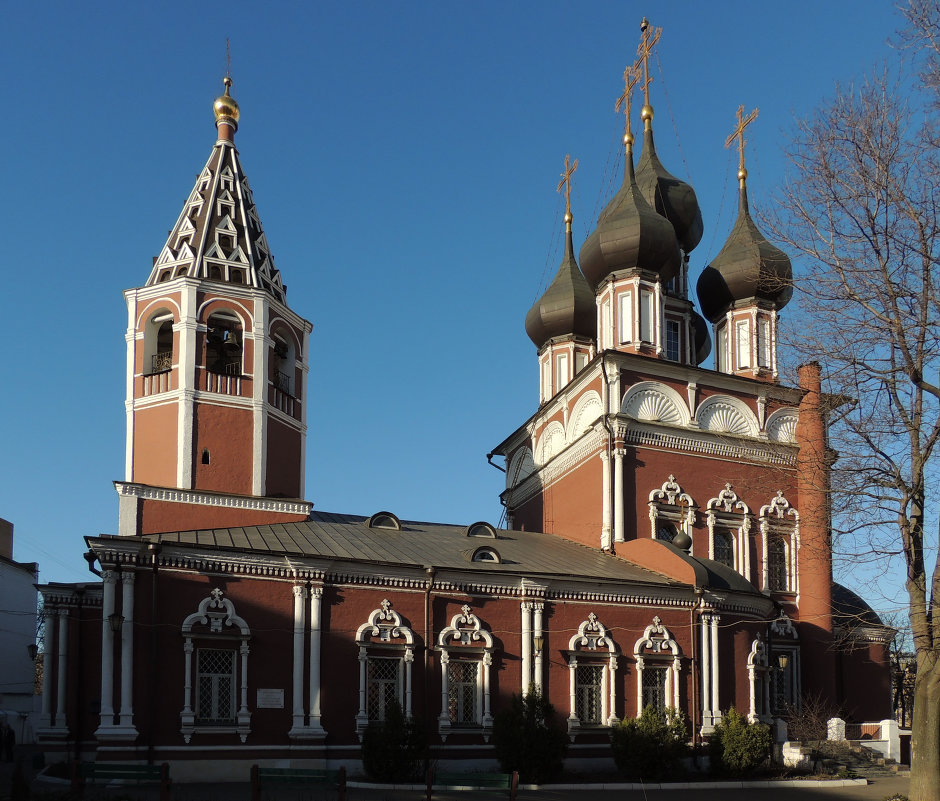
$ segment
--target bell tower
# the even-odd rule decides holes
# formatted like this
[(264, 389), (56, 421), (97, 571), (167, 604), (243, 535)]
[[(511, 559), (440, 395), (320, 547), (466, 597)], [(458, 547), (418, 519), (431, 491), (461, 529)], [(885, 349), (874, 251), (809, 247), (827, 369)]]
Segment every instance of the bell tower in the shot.
[(116, 483), (121, 499), (121, 534), (251, 524), (306, 518), (311, 505), (299, 500), (304, 494), (305, 408), (309, 336), (313, 326), (287, 307), (286, 288), (274, 263), (234, 141), (241, 109), (230, 94), (231, 79), (226, 76), (224, 93), (213, 102), (218, 137), (143, 287), (124, 291), (128, 312), (126, 406), (127, 435), (125, 481)]

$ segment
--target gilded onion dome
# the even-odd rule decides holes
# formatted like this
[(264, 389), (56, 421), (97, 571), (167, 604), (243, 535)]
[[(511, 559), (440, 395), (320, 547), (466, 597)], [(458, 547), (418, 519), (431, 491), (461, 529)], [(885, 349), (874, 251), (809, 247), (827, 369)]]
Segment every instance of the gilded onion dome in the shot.
[(232, 85), (232, 81), (230, 77), (226, 76), (223, 81), (225, 87), (223, 95), (216, 98), (213, 104), (213, 109), (217, 125), (223, 122), (227, 122), (237, 129), (240, 116), (240, 109), (238, 104), (230, 94), (230, 88)]
[(786, 254), (767, 240), (750, 216), (746, 189), (746, 170), (739, 171), (740, 186), (738, 218), (723, 248), (708, 267), (703, 271), (697, 283), (697, 292), (701, 308), (708, 319), (714, 324), (732, 307), (746, 301), (762, 302), (780, 311), (792, 297), (792, 265)]
[(656, 154), (651, 124), (652, 108), (645, 105), (642, 111), (645, 123), (643, 151), (637, 166), (637, 182), (648, 203), (672, 224), (679, 243), (687, 254), (699, 244), (703, 234), (703, 223), (700, 209), (695, 192), (692, 186), (670, 174), (662, 164)]
[(571, 224), (571, 216), (569, 212), (566, 216), (566, 242), (563, 260), (552, 282), (544, 293), (531, 308), (525, 318), (526, 333), (539, 349), (553, 337), (576, 336), (592, 339), (596, 337), (596, 311), (594, 295), (576, 261), (573, 252)]
[(621, 188), (600, 215), (597, 226), (586, 240), (580, 251), (580, 260), (583, 273), (590, 286), (596, 289), (612, 272), (640, 269), (657, 274), (664, 283), (679, 273), (681, 258), (674, 229), (667, 219), (656, 212), (640, 191), (634, 170), (632, 148), (633, 137), (629, 134), (625, 137), (626, 151), (624, 180)]

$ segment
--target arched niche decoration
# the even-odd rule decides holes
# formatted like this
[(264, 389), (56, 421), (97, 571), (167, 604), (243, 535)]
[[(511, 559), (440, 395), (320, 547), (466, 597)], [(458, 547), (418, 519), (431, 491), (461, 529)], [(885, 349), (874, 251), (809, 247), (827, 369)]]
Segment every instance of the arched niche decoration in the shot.
[(706, 519), (709, 535), (709, 559), (725, 562), (721, 553), (721, 538), (728, 536), (732, 552), (729, 566), (747, 578), (750, 559), (749, 533), (751, 529), (750, 509), (744, 501), (738, 498), (730, 483), (726, 483), (724, 489), (708, 501), (706, 507)]
[(759, 425), (756, 415), (744, 402), (737, 398), (725, 395), (716, 395), (705, 399), (699, 406), (696, 412), (696, 418), (701, 429), (727, 435), (757, 437), (759, 432)]
[(787, 444), (796, 444), (796, 428), (798, 420), (798, 410), (790, 408), (783, 408), (775, 411), (769, 416), (766, 422), (765, 429), (769, 440)]
[(766, 592), (777, 591), (799, 593), (798, 565), (799, 535), (799, 513), (784, 496), (783, 491), (779, 490), (768, 504), (761, 507), (758, 515), (762, 546), (762, 589)]
[(768, 658), (767, 649), (762, 637), (759, 633), (752, 642), (747, 659), (747, 671), (749, 686), (749, 709), (748, 718), (749, 722), (769, 722), (772, 718), (770, 702), (770, 685), (768, 681)]
[(573, 740), (578, 731), (587, 726), (613, 726), (616, 722), (616, 676), (619, 648), (595, 614), (591, 612), (579, 626), (577, 633), (571, 637), (568, 646), (569, 688), (570, 712), (568, 718), (568, 736)]
[(511, 458), (506, 475), (506, 480), (507, 488), (513, 487), (520, 483), (535, 471), (536, 467), (530, 447), (523, 447), (516, 451)]
[(564, 428), (560, 422), (556, 420), (547, 425), (540, 436), (536, 451), (537, 464), (542, 467), (566, 447), (565, 433)]
[(658, 616), (654, 616), (651, 624), (647, 626), (642, 637), (636, 641), (633, 652), (637, 667), (637, 717), (641, 714), (644, 707), (650, 703), (658, 707), (659, 703), (653, 703), (651, 696), (656, 695), (664, 707), (679, 709), (679, 694), (682, 652), (677, 642)]
[[(185, 742), (189, 743), (194, 732), (205, 731), (215, 733), (234, 731), (244, 743), (250, 731), (251, 714), (248, 709), (248, 661), (251, 632), (247, 624), (236, 612), (234, 605), (218, 587), (199, 603), (197, 611), (184, 618), (181, 630), (184, 640), (184, 707), (181, 713), (181, 729)], [(236, 703), (236, 689), (238, 690), (237, 713), (233, 714)], [(194, 697), (194, 671), (197, 690)], [(207, 677), (209, 681), (202, 683), (200, 677)], [(195, 672), (193, 656), (195, 652), (196, 656)]]
[(696, 507), (694, 501), (682, 488), (671, 473), (661, 487), (652, 491), (649, 496), (649, 514), (651, 525), (651, 535), (653, 539), (664, 539), (661, 535), (665, 523), (686, 534), (691, 538), (696, 519)]
[(490, 700), (494, 642), (493, 636), (474, 613), (469, 605), (463, 604), (460, 612), (452, 617), (450, 624), (439, 633), (438, 646), (441, 656), (441, 712), (438, 719), (440, 735), (443, 741), (454, 730), (480, 730), (487, 742), (493, 725)]
[(581, 435), (591, 430), (593, 426), (603, 414), (603, 405), (599, 394), (594, 390), (590, 390), (582, 395), (576, 403), (569, 418), (566, 434), (566, 442), (571, 443), (578, 439)]
[(631, 386), (624, 395), (621, 405), (621, 413), (638, 421), (679, 426), (690, 424), (690, 416), (685, 400), (671, 387), (657, 382), (645, 381)]
[(407, 719), (412, 716), (412, 665), (414, 661), (414, 633), (398, 613), (392, 609), (392, 603), (384, 598), (379, 607), (373, 610), (365, 622), (356, 631), (356, 642), (359, 648), (359, 708), (356, 718), (357, 733), (360, 737), (370, 722), (384, 720), (388, 703), (398, 701)]

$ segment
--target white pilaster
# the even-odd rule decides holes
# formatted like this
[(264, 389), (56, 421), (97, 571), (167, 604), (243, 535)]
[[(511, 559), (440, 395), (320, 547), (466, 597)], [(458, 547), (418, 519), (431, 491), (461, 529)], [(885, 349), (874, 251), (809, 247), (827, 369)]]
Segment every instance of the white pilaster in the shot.
[(66, 706), (68, 663), (67, 655), (68, 647), (68, 609), (63, 607), (58, 610), (57, 632), (58, 636), (57, 657), (57, 673), (56, 711), (55, 722), (56, 728), (67, 729)]
[(624, 500), (623, 496), (624, 492), (623, 481), (623, 457), (625, 453), (624, 448), (615, 448), (614, 453), (614, 541), (618, 543), (624, 542)]
[(292, 705), (292, 726), (290, 734), (292, 735), (298, 730), (304, 728), (304, 709), (303, 684), (305, 603), (307, 594), (306, 586), (296, 585), (292, 587), (294, 599), (293, 615)]
[(110, 627), (109, 616), (115, 612), (115, 593), (116, 573), (111, 570), (103, 570), (102, 575), (103, 592), (102, 615), (101, 650), (101, 674), (100, 729), (113, 727), (113, 659), (114, 635)]
[(122, 614), (124, 618), (121, 635), (121, 689), (120, 726), (126, 728), (133, 728), (133, 637), (134, 615), (134, 587), (135, 573), (125, 569), (121, 574), (122, 588)]
[(321, 587), (312, 587), (310, 591), (310, 654), (309, 677), (309, 701), (310, 705), (309, 728), (314, 736), (321, 737), (327, 733), (322, 729), (321, 718), (321, 607), (323, 591)]
[(532, 604), (524, 600), (521, 604), (521, 691), (523, 695), (527, 693), (532, 680)]
[(714, 717), (712, 707), (711, 680), (710, 616), (704, 613), (700, 618), (701, 641), (700, 654), (701, 663), (700, 668), (701, 686), (702, 720), (702, 733), (708, 733), (713, 730)]
[[(533, 680), (537, 690), (542, 692), (543, 672), (543, 655), (545, 644), (543, 641), (542, 647), (536, 652), (535, 656), (534, 675)], [(542, 626), (542, 616), (544, 607), (544, 603), (533, 603), (534, 619), (534, 637), (544, 637)]]
[(196, 386), (196, 372), (197, 294), (195, 281), (182, 280), (180, 294), (180, 323), (173, 328), (179, 331), (178, 377), (181, 400), (178, 408), (177, 475), (177, 483), (180, 488), (193, 489), (194, 425), (194, 406)]
[(602, 462), (602, 502), (603, 506), (602, 519), (601, 546), (605, 549), (610, 549), (611, 545), (611, 519), (610, 498), (612, 490), (611, 487), (611, 481), (610, 460), (607, 452), (601, 452), (599, 456)]
[(720, 716), (719, 691), (719, 655), (718, 651), (719, 617), (717, 614), (713, 614), (710, 621), (711, 635), (711, 661), (712, 665), (711, 674), (711, 684), (713, 721), (717, 723)]

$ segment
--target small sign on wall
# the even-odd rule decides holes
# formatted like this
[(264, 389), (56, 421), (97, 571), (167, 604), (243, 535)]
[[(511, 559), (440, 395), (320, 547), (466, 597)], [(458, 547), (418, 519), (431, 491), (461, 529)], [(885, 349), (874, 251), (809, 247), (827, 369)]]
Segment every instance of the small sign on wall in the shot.
[(272, 709), (284, 709), (284, 689), (257, 689), (257, 699), (256, 708), (261, 709), (267, 708)]

